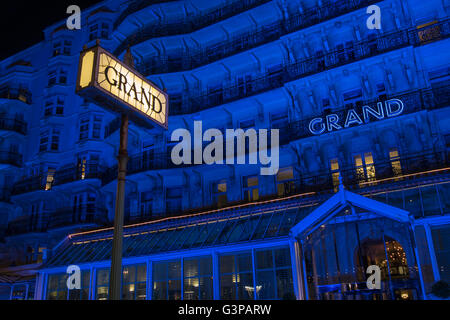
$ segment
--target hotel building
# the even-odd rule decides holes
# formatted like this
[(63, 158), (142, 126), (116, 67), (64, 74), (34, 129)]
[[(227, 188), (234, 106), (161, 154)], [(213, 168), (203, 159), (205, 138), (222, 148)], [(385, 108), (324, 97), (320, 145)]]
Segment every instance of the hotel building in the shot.
[[(136, 70), (167, 92), (169, 99), (168, 130), (146, 129), (130, 122), (125, 207), (122, 294), (123, 299), (304, 299), (313, 300), (432, 299), (431, 288), (438, 280), (450, 282), (450, 2), (443, 0), (152, 0), (106, 0), (81, 12), (81, 30), (68, 30), (64, 20), (45, 29), (43, 41), (0, 62), (0, 299), (108, 299), (116, 184), (120, 117), (74, 94), (82, 46), (92, 47), (99, 38), (101, 46), (122, 59), (128, 47), (134, 57)], [(169, 156), (176, 142), (171, 141), (171, 132), (182, 127), (193, 132), (194, 121), (202, 121), (203, 129), (280, 129), (280, 169), (276, 175), (260, 175), (260, 165), (175, 165)], [(81, 270), (81, 289), (67, 290), (67, 266), (76, 264)], [(376, 4), (381, 10), (381, 29), (368, 29), (366, 8)], [(377, 265), (381, 272), (380, 289), (367, 288), (368, 266)]]

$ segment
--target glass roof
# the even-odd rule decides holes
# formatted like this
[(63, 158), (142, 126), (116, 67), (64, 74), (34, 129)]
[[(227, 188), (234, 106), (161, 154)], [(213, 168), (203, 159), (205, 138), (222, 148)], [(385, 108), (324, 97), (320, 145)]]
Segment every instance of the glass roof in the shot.
[[(276, 209), (264, 212), (242, 212), (238, 215), (228, 216), (223, 215), (212, 220), (202, 219), (192, 219), (189, 223), (146, 231), (142, 228), (137, 232), (124, 235), (123, 248), (123, 258), (143, 256), (157, 253), (215, 246), (222, 246), (233, 243), (266, 239), (287, 236), (291, 228), (313, 210), (314, 206), (306, 206), (287, 209)], [(75, 237), (57, 250), (54, 256), (48, 260), (44, 267), (50, 267), (84, 263), (107, 260), (111, 259), (112, 241), (112, 230), (95, 237)]]

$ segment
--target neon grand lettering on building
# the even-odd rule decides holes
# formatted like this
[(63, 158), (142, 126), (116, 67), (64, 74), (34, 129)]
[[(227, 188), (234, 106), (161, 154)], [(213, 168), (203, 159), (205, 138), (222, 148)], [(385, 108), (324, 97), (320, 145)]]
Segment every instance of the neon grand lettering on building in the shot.
[(337, 114), (330, 114), (325, 116), (312, 119), (309, 123), (308, 128), (311, 133), (315, 135), (319, 135), (323, 133), (329, 132), (367, 123), (373, 120), (380, 120), (397, 116), (403, 113), (404, 105), (402, 101), (398, 99), (391, 99), (384, 102), (378, 102), (375, 108), (367, 105), (362, 107), (360, 113), (355, 109), (351, 109), (347, 110), (344, 117), (341, 117)]
[(155, 123), (167, 129), (168, 105), (168, 97), (166, 93), (151, 82), (116, 58), (111, 54), (99, 46), (95, 46), (82, 52), (80, 56), (80, 69), (77, 82), (77, 92), (81, 92), (83, 96), (88, 98), (93, 101), (114, 111), (123, 112), (127, 113), (131, 120), (146, 127), (150, 127)]

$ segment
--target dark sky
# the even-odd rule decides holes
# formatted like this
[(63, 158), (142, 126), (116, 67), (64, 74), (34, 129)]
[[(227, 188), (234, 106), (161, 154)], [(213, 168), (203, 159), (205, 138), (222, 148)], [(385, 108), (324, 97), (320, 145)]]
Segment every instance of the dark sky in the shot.
[(2, 0), (1, 4), (0, 15), (1, 45), (0, 60), (8, 57), (38, 42), (43, 39), (43, 29), (46, 27), (64, 19), (69, 16), (66, 12), (68, 6), (74, 4), (78, 5), (82, 10), (101, 1), (97, 0), (57, 0), (53, 1), (45, 0)]

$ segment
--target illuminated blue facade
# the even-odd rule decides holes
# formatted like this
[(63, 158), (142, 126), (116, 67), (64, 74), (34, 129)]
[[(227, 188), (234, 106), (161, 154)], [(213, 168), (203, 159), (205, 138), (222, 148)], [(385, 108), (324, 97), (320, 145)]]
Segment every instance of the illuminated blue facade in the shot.
[[(125, 217), (123, 298), (130, 299), (430, 299), (432, 285), (440, 280), (450, 282), (450, 178), (449, 174), (450, 138), (450, 6), (447, 1), (391, 0), (239, 0), (133, 1), (107, 0), (82, 12), (82, 30), (68, 31), (64, 21), (45, 29), (45, 41), (0, 62), (0, 227), (3, 241), (0, 245), (0, 299), (107, 299), (116, 183), (119, 117), (74, 94), (80, 51), (100, 40), (100, 45), (122, 59), (128, 46), (134, 56), (136, 69), (169, 94), (169, 130), (143, 129), (131, 123), (129, 133)], [(170, 159), (172, 131), (182, 127), (193, 132), (194, 121), (202, 121), (204, 128), (280, 129), (280, 169), (275, 176), (260, 175), (260, 165), (174, 165)], [(74, 263), (82, 269), (82, 289), (67, 291), (65, 270)], [(381, 30), (368, 30), (366, 8), (374, 3), (381, 8)], [(366, 285), (368, 265), (380, 266), (382, 288), (370, 291)]]

